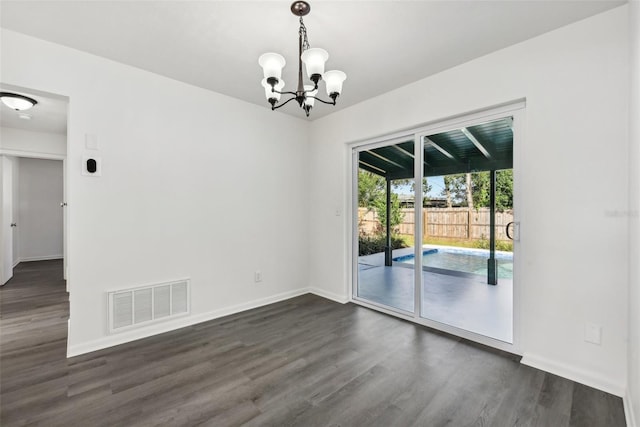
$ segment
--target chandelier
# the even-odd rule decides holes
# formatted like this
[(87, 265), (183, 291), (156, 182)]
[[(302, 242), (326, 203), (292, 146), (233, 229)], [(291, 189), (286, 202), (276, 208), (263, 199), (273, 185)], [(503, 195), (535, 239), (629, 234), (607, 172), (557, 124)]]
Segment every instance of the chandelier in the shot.
[[(295, 1), (291, 6), (291, 12), (299, 18), (300, 24), (298, 45), (299, 49), (298, 64), (298, 83), (296, 91), (282, 91), (285, 84), (281, 77), (282, 70), (286, 63), (285, 59), (282, 55), (275, 53), (265, 53), (259, 57), (259, 65), (263, 68), (264, 76), (262, 84), (265, 90), (265, 95), (273, 110), (281, 107), (295, 99), (308, 117), (311, 110), (316, 100), (329, 105), (336, 105), (336, 100), (342, 90), (342, 85), (347, 76), (344, 72), (336, 70), (324, 71), (325, 65), (329, 55), (324, 49), (310, 47), (307, 36), (307, 31), (302, 18), (310, 12), (310, 5), (304, 1)], [(318, 82), (324, 79), (327, 95), (332, 101), (326, 101), (316, 96), (318, 91)], [(305, 64), (306, 74), (313, 84), (304, 84), (302, 66), (303, 62)], [(281, 95), (292, 95), (285, 101), (280, 103)]]

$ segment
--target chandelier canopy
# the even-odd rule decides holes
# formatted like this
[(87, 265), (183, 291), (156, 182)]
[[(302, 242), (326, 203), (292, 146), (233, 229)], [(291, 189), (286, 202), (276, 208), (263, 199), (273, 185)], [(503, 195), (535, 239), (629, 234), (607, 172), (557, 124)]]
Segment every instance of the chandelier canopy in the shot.
[[(304, 1), (295, 1), (291, 6), (291, 11), (294, 15), (299, 16), (300, 26), (299, 30), (298, 83), (296, 91), (283, 91), (285, 83), (281, 78), (282, 70), (286, 63), (282, 55), (275, 53), (266, 53), (260, 56), (258, 61), (264, 72), (264, 78), (261, 83), (265, 90), (265, 95), (273, 110), (281, 107), (295, 99), (308, 117), (316, 99), (324, 104), (336, 105), (336, 100), (342, 91), (342, 85), (347, 76), (344, 72), (336, 70), (324, 71), (329, 55), (323, 48), (311, 48), (308, 41), (307, 31), (302, 18), (310, 12), (310, 5)], [(321, 80), (325, 81), (326, 93), (332, 101), (326, 101), (316, 96), (319, 90), (318, 85)], [(305, 66), (305, 71), (312, 84), (304, 84), (302, 66), (303, 62)], [(282, 95), (292, 95), (289, 99), (281, 103), (280, 100)]]

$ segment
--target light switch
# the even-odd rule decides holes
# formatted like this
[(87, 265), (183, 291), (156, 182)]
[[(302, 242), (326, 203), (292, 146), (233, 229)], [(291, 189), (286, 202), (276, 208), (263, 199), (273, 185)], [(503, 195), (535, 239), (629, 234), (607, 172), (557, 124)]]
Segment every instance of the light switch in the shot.
[(590, 322), (586, 322), (585, 327), (585, 341), (594, 344), (601, 345), (602, 326)]
[(85, 134), (85, 145), (86, 149), (94, 150), (98, 150), (99, 149), (97, 135), (93, 134)]

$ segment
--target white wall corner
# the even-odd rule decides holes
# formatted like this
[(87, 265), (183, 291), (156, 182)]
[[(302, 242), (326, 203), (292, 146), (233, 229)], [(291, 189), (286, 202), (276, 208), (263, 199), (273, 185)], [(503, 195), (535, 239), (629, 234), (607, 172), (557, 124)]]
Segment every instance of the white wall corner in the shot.
[(525, 352), (520, 363), (568, 379), (623, 398), (628, 395), (626, 388), (626, 384), (614, 381), (604, 375), (594, 372), (581, 369), (543, 357)]
[(631, 393), (631, 392), (628, 388), (625, 395), (623, 398), (623, 403), (625, 416), (627, 427), (638, 427), (637, 420), (634, 411), (633, 403), (633, 399)]
[(313, 294), (333, 301), (342, 304), (349, 302), (348, 296), (335, 293), (318, 288), (314, 287), (308, 288), (308, 292)]
[(315, 288), (301, 288), (248, 302), (209, 312), (196, 314), (190, 316), (182, 317), (130, 331), (108, 335), (99, 339), (75, 345), (69, 344), (67, 350), (67, 357), (69, 358), (119, 345), (186, 327), (196, 324), (260, 307), (289, 299), (309, 293), (343, 304), (348, 302), (350, 298)]

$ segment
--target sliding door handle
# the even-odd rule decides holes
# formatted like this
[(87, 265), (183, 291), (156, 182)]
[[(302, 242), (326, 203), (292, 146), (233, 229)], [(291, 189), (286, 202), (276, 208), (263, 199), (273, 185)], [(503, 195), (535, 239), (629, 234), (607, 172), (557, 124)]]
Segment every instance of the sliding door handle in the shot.
[(506, 225), (505, 229), (506, 235), (510, 240), (514, 240), (512, 234), (511, 236), (509, 232), (510, 226), (514, 225), (514, 222), (510, 222)]

